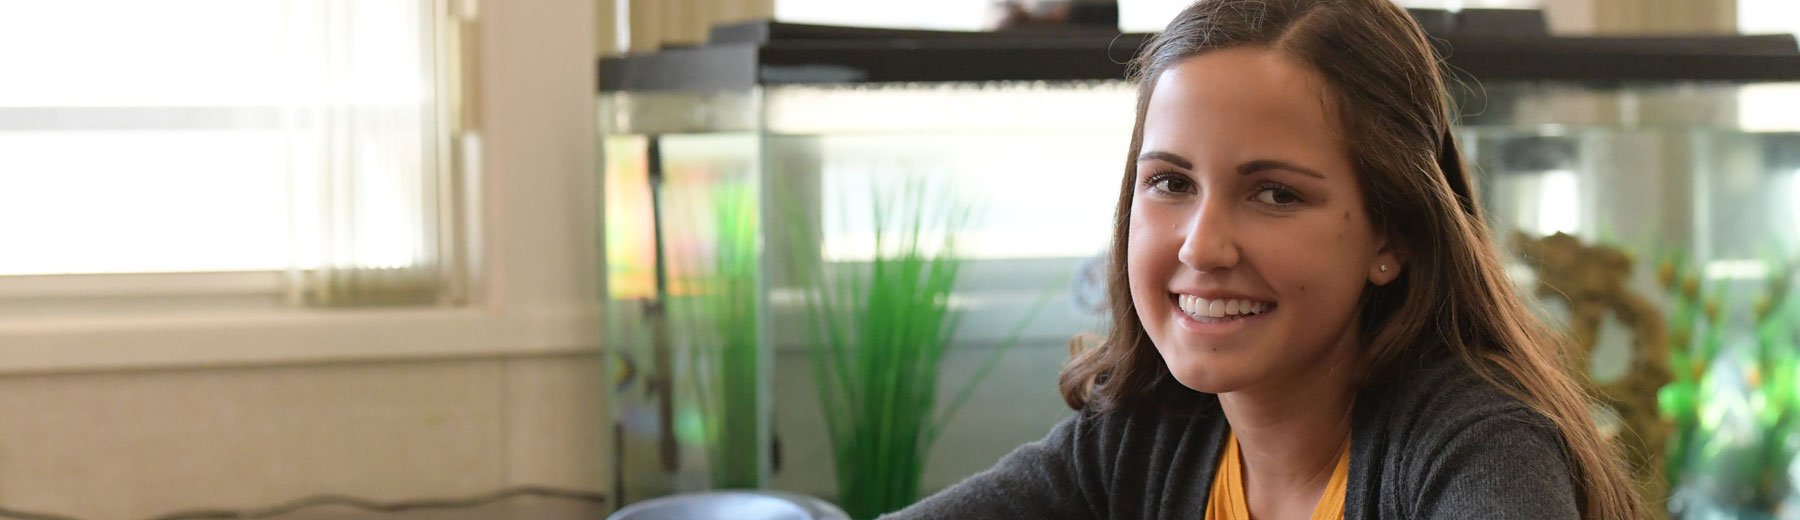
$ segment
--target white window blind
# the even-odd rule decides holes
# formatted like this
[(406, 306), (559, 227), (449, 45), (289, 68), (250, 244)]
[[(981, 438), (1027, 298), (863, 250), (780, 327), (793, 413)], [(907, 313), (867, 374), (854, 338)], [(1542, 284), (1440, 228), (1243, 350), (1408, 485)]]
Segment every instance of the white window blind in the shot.
[(451, 295), (456, 267), (454, 164), (457, 36), (445, 0), (0, 0), (0, 203), (0, 277), (145, 273), (283, 273), (280, 289), (297, 301), (328, 305), (440, 301)]

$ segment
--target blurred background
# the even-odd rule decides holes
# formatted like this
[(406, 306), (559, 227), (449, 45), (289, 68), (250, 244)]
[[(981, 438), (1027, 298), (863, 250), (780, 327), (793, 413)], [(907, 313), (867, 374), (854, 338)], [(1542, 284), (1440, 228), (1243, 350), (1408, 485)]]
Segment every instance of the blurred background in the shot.
[[(1055, 385), (1073, 338), (1104, 332), (1102, 265), (1135, 95), (1122, 63), (1187, 2), (1158, 0), (828, 2), (816, 0), (0, 0), (0, 518), (595, 518), (641, 500), (721, 489), (772, 489), (826, 498), (859, 518), (895, 508), (985, 468), (1067, 415)], [(1403, 1), (1448, 58), (1464, 144), (1512, 277), (1578, 345), (1569, 363), (1589, 375), (1597, 419), (1619, 439), (1648, 496), (1675, 518), (1800, 518), (1800, 373), (1795, 273), (1800, 253), (1800, 5), (1793, 0)]]

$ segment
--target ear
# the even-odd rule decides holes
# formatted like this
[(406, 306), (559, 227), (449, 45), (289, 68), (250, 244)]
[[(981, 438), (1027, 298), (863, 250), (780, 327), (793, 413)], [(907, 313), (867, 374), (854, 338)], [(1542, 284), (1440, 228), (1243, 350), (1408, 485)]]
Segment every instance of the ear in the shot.
[(1368, 280), (1376, 286), (1385, 286), (1398, 278), (1406, 260), (1406, 256), (1404, 250), (1396, 239), (1384, 236), (1378, 240), (1376, 251), (1368, 267)]

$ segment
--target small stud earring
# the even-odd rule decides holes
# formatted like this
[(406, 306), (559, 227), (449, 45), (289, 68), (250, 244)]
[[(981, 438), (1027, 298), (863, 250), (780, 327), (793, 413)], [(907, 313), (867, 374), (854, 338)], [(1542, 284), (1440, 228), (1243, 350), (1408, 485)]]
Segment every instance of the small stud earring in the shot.
[(1387, 265), (1383, 264), (1379, 266), (1379, 270), (1384, 273), (1389, 271), (1389, 269)]

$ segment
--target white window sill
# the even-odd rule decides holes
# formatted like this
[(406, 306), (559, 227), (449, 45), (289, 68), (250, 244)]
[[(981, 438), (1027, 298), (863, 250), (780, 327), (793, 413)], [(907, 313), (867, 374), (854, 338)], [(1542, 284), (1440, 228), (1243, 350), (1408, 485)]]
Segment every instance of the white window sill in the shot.
[(500, 312), (477, 308), (310, 310), (252, 311), (234, 314), (186, 313), (176, 315), (32, 318), (28, 320), (0, 320), (0, 374), (187, 368), (534, 355), (598, 350), (602, 317), (598, 305), (524, 309)]

